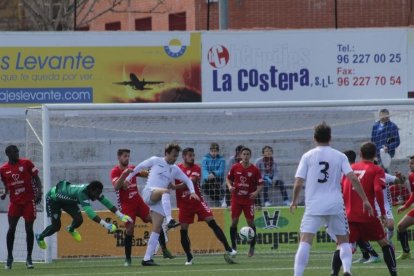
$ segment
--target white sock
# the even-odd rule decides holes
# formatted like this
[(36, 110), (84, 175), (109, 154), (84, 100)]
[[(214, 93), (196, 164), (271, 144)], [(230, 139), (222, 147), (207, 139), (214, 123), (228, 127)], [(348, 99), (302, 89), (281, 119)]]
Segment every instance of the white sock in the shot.
[(304, 272), (306, 265), (307, 267), (311, 245), (305, 242), (300, 242), (297, 252), (295, 256), (294, 272), (294, 276), (302, 276)]
[(342, 262), (344, 274), (346, 272), (350, 273), (351, 268), (352, 264), (352, 252), (351, 245), (348, 243), (343, 243), (339, 245), (340, 251), (340, 258)]
[(155, 232), (152, 232), (149, 239), (147, 246), (146, 252), (143, 260), (145, 261), (149, 261), (155, 253), (156, 248), (158, 244), (158, 241), (160, 234)]
[(387, 229), (387, 240), (391, 242), (392, 240), (392, 238), (394, 234), (394, 230)]
[(167, 218), (167, 223), (172, 219), (171, 202), (170, 198), (170, 194), (168, 193), (164, 193), (162, 196), (161, 200), (163, 209), (165, 214), (166, 220)]

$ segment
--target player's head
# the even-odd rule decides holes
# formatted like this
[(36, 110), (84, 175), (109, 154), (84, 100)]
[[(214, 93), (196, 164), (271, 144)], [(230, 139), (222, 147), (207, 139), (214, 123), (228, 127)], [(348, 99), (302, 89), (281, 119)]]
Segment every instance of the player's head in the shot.
[(317, 143), (323, 144), (327, 144), (330, 142), (331, 138), (331, 127), (324, 122), (322, 122), (322, 123), (314, 127), (314, 138)]
[(213, 143), (210, 144), (210, 148), (209, 151), (210, 155), (214, 158), (216, 158), (219, 152), (219, 147), (218, 143), (213, 142)]
[(182, 157), (185, 164), (188, 165), (193, 165), (194, 163), (195, 156), (194, 151), (194, 149), (190, 147), (186, 147), (188, 148), (183, 149), (182, 153)]
[(241, 151), (244, 147), (243, 145), (238, 145), (237, 147), (236, 145), (235, 152), (235, 156), (234, 154), (235, 159), (240, 159), (240, 155)]
[(351, 164), (355, 163), (356, 159), (356, 152), (352, 150), (347, 150), (343, 152), (347, 157), (350, 164)]
[(250, 159), (251, 155), (251, 150), (249, 148), (245, 147), (243, 147), (240, 152), (240, 157), (242, 162), (244, 163), (248, 163)]
[(19, 150), (17, 146), (15, 145), (10, 145), (6, 147), (5, 152), (6, 156), (8, 157), (10, 162), (14, 162), (14, 163), (18, 161), (19, 157)]
[(272, 157), (273, 153), (273, 148), (271, 146), (267, 146), (267, 145), (262, 148), (262, 153), (264, 157)]
[(360, 149), (360, 153), (361, 157), (362, 158), (366, 160), (371, 160), (373, 161), (376, 156), (376, 147), (374, 143), (370, 142), (365, 142), (367, 143), (363, 143)]
[(379, 112), (379, 117), (381, 122), (384, 123), (388, 121), (389, 121), (389, 115), (390, 117), (388, 109), (384, 109), (386, 108), (382, 109)]
[(87, 187), (87, 190), (89, 198), (93, 201), (99, 199), (101, 196), (103, 189), (103, 185), (100, 181), (94, 180), (89, 183)]
[(166, 145), (164, 153), (165, 153), (165, 158), (166, 162), (170, 164), (174, 164), (176, 161), (181, 150), (181, 149), (179, 145), (174, 143), (171, 143)]
[(125, 167), (129, 165), (130, 154), (130, 150), (128, 149), (118, 149), (117, 154), (118, 160), (120, 165)]
[(409, 163), (410, 171), (413, 172), (414, 172), (414, 155), (412, 156), (410, 156), (409, 159)]

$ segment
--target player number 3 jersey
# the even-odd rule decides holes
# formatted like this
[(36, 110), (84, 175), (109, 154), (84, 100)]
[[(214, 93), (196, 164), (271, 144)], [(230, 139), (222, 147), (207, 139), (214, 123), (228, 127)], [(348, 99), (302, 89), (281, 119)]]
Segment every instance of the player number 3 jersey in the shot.
[(342, 174), (346, 175), (352, 171), (351, 167), (346, 156), (342, 153), (328, 146), (319, 146), (304, 154), (300, 161), (295, 177), (301, 178), (305, 180), (305, 213), (312, 215), (330, 215), (339, 214), (344, 212), (344, 204), (340, 182)]

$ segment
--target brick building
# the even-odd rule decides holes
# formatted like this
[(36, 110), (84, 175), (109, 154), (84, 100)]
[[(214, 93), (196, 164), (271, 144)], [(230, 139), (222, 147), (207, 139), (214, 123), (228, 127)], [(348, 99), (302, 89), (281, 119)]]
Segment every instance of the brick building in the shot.
[[(254, 0), (228, 0), (229, 6), (228, 21), (230, 29), (255, 29), (269, 28), (273, 29), (296, 28), (323, 28), (384, 27), (409, 26), (413, 21), (412, 0)], [(218, 29), (218, 0), (210, 0), (208, 17), (208, 7), (207, 0), (150, 0), (148, 1), (127, 1), (116, 7), (114, 12), (109, 12), (85, 24), (78, 25), (78, 29), (95, 31), (108, 30), (137, 31), (200, 30), (206, 30), (208, 24), (210, 30)], [(102, 10), (109, 1), (99, 1), (97, 11)], [(96, 14), (90, 13), (86, 18), (93, 18)], [(77, 11), (82, 18), (84, 11)], [(206, 22), (209, 16), (209, 23)]]

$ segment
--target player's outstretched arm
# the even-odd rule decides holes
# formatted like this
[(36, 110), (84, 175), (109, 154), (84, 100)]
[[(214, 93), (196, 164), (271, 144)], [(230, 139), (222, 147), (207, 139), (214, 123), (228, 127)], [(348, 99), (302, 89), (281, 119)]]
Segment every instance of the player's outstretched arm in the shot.
[(299, 196), (303, 186), (305, 180), (303, 178), (297, 177), (295, 179), (293, 190), (293, 196), (292, 201), (290, 207), (290, 211), (293, 215), (294, 213), (294, 212), (297, 207)]
[(98, 200), (109, 210), (115, 214), (116, 214), (119, 219), (123, 222), (130, 222), (132, 223), (133, 221), (129, 216), (122, 213), (113, 205), (109, 199), (108, 199), (103, 195), (101, 195), (101, 196)]
[(371, 216), (374, 216), (374, 212), (372, 207), (364, 191), (360, 182), (357, 177), (354, 173), (353, 170), (346, 175), (351, 182), (353, 187), (363, 201), (363, 207), (364, 211), (369, 212), (367, 213)]
[(127, 176), (125, 180), (129, 182), (131, 181), (131, 179), (141, 171), (145, 169), (150, 169), (154, 164), (155, 157), (152, 157), (146, 160), (145, 160), (137, 165), (132, 172), (130, 172), (128, 176)]
[(191, 194), (195, 194), (195, 190), (194, 185), (192, 181), (188, 176), (183, 173), (185, 172), (181, 172), (183, 171), (177, 167), (176, 172), (176, 179), (180, 180), (185, 183), (185, 184), (189, 190)]

